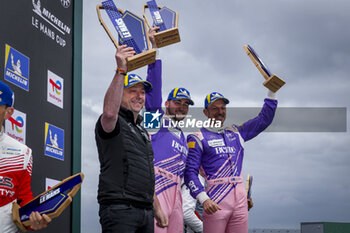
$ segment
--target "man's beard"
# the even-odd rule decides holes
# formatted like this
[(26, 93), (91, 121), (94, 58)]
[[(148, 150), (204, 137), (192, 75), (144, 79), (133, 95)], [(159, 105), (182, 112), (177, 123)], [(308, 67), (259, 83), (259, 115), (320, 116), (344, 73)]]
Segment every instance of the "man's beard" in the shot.
[(171, 119), (175, 121), (179, 121), (183, 120), (186, 116), (186, 114), (179, 113), (177, 115), (174, 110), (169, 108), (168, 111), (169, 114), (168, 115)]

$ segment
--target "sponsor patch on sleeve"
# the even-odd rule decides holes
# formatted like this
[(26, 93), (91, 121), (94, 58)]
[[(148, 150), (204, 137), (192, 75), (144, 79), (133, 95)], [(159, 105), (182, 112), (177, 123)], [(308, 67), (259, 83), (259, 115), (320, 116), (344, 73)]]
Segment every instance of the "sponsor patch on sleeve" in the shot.
[(188, 148), (190, 148), (188, 149), (195, 148), (195, 146), (196, 142), (194, 141), (190, 141), (192, 142), (188, 142)]

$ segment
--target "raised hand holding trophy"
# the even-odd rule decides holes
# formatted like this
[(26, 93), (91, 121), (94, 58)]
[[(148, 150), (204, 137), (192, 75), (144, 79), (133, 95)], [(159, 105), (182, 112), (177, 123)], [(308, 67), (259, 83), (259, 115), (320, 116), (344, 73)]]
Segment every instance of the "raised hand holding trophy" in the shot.
[(147, 1), (147, 5), (144, 5), (143, 16), (146, 21), (149, 28), (152, 28), (146, 16), (145, 8), (149, 8), (153, 21), (154, 25), (160, 28), (158, 32), (154, 35), (157, 48), (160, 48), (175, 43), (180, 42), (180, 37), (178, 29), (178, 13), (166, 7), (158, 7), (155, 0)]
[(12, 211), (12, 216), (13, 220), (18, 227), (24, 232), (26, 231), (28, 226), (30, 226), (30, 222), (29, 217), (31, 213), (37, 211), (41, 214), (45, 214), (52, 219), (59, 216), (65, 208), (67, 208), (72, 201), (72, 197), (73, 198), (80, 188), (84, 177), (83, 173), (79, 173), (69, 177), (59, 183), (36, 197), (25, 205), (21, 207), (16, 203), (13, 204)]
[(271, 73), (267, 67), (259, 57), (255, 51), (254, 52), (253, 48), (248, 45), (244, 45), (243, 47), (247, 54), (253, 62), (263, 76), (266, 80), (263, 84), (266, 87), (273, 92), (277, 92), (285, 83), (285, 81), (277, 76), (277, 75)]
[[(134, 47), (135, 55), (126, 59), (127, 63), (128, 71), (134, 70), (146, 65), (150, 64), (155, 62), (156, 53), (156, 49), (150, 49), (149, 39), (148, 34), (144, 20), (136, 15), (129, 11), (124, 12), (117, 8), (113, 1), (114, 0), (109, 0), (102, 2), (102, 5), (97, 5), (96, 7), (99, 20), (101, 24), (117, 49), (122, 45), (126, 45), (129, 47)], [(116, 41), (111, 33), (108, 29), (101, 16), (100, 12), (101, 8), (105, 10), (118, 33), (119, 38), (119, 42)]]

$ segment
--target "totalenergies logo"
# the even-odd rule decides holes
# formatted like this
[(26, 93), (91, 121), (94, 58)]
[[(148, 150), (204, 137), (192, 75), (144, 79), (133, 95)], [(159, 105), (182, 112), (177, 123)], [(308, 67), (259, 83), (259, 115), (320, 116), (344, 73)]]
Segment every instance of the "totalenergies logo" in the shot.
[(56, 82), (50, 78), (49, 81), (52, 86), (52, 90), (54, 93), (55, 91), (57, 95), (60, 95), (61, 94), (62, 84), (59, 80), (56, 80)]
[(13, 117), (10, 117), (8, 120), (11, 122), (12, 128), (13, 131), (15, 128), (18, 133), (22, 133), (23, 131), (22, 129), (24, 125), (24, 121), (22, 117), (21, 116), (17, 116), (15, 120)]

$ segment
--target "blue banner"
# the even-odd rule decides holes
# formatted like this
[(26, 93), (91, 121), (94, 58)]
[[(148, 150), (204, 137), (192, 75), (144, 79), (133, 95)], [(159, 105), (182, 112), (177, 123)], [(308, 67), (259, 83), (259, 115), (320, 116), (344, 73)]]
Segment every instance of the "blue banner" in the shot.
[(129, 47), (133, 47), (137, 55), (138, 54), (142, 52), (137, 45), (134, 40), (132, 35), (124, 21), (121, 14), (119, 13), (118, 9), (114, 3), (113, 0), (108, 0), (103, 2), (102, 3), (102, 4), (119, 35), (120, 39), (121, 42)]
[(152, 1), (148, 1), (147, 4), (151, 14), (155, 26), (160, 27), (159, 31), (163, 31), (167, 29), (164, 23), (155, 0), (150, 0)]

